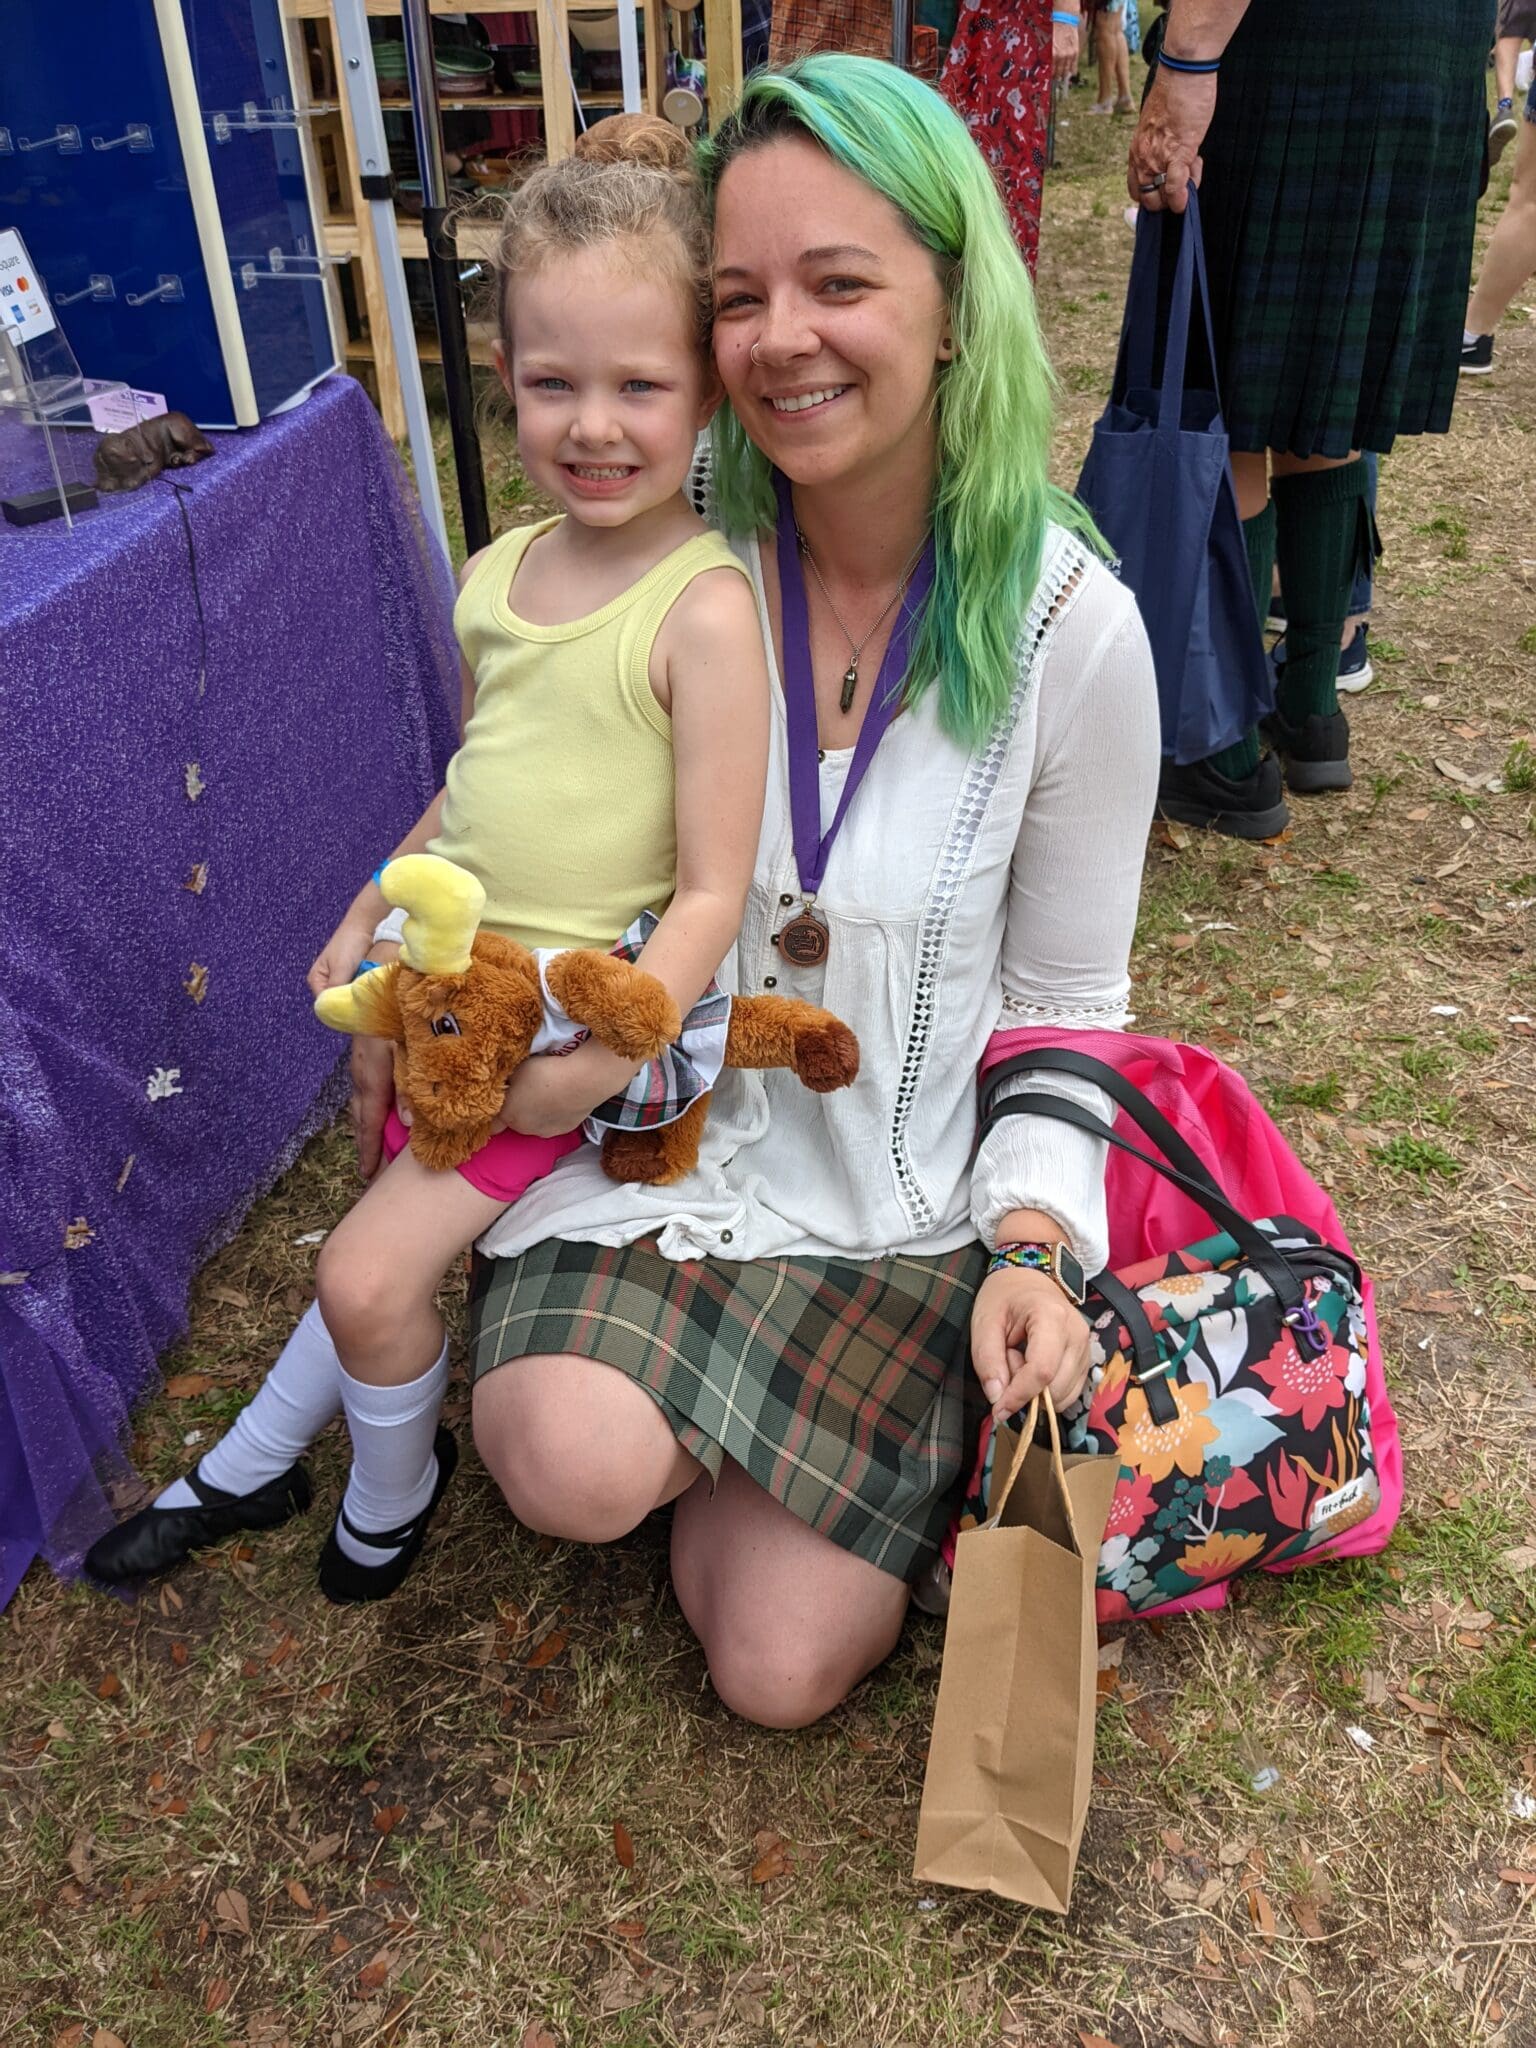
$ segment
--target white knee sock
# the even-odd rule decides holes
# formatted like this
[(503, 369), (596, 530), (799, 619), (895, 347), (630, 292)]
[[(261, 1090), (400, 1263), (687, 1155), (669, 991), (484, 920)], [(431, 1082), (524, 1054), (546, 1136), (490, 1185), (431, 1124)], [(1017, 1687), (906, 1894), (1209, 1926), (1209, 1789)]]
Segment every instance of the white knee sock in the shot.
[[(280, 1475), (300, 1457), (341, 1409), (340, 1363), (316, 1302), (310, 1305), (254, 1397), (220, 1441), (201, 1460), (196, 1471), (205, 1484), (242, 1496)], [(154, 1505), (163, 1508), (198, 1506), (197, 1498), (185, 1479), (179, 1479), (158, 1496)]]
[(377, 1566), (388, 1562), (394, 1552), (354, 1542), (345, 1525), (372, 1532), (390, 1530), (412, 1519), (427, 1507), (437, 1482), (438, 1469), (433, 1447), (438, 1415), (447, 1381), (447, 1340), (436, 1360), (420, 1377), (400, 1385), (375, 1385), (360, 1381), (338, 1368), (339, 1383), (353, 1449), (353, 1462), (337, 1525), (337, 1540), (344, 1554), (361, 1564)]

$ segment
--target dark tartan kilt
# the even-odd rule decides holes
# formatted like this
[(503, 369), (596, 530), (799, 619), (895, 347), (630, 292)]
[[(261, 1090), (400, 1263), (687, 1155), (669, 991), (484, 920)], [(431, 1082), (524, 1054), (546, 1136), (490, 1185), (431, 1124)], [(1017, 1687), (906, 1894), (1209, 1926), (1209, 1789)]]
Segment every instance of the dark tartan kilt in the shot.
[(935, 1554), (957, 1509), (986, 1405), (969, 1362), (969, 1316), (986, 1258), (977, 1244), (940, 1257), (673, 1262), (660, 1256), (651, 1240), (620, 1248), (551, 1239), (516, 1258), (477, 1259), (470, 1306), (470, 1359), (475, 1379), (530, 1355), (575, 1354), (626, 1373), (655, 1399), (680, 1442), (716, 1479), (727, 1456), (795, 1516), (845, 1549), (902, 1579), (914, 1579)]
[(1215, 114), (1204, 144), (1200, 199), (1212, 292), (1223, 413), (1234, 448), (1342, 456), (1357, 448), (1386, 452), (1396, 435), (1446, 431), (1455, 394), (1487, 125), (1485, 75), (1495, 0), (1395, 0), (1386, 8), (1335, 0), (1254, 0), (1232, 38), (1220, 70)]

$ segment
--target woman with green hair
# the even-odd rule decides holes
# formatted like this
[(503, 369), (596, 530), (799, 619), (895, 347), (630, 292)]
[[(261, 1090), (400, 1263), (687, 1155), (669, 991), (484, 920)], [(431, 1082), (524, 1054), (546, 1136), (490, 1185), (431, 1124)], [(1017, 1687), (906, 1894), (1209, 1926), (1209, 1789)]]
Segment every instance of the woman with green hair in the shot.
[[(972, 1157), (976, 1070), (992, 1033), (1017, 1026), (1114, 1029), (1127, 1019), (1129, 951), (1159, 764), (1152, 662), (1133, 601), (1102, 565), (1082, 511), (1049, 483), (1050, 385), (1028, 278), (988, 171), (958, 116), (924, 83), (875, 60), (828, 54), (753, 76), (703, 155), (716, 215), (715, 358), (725, 393), (702, 497), (752, 573), (773, 681), (773, 750), (757, 870), (734, 961), (735, 987), (805, 996), (838, 1012), (860, 1037), (861, 1072), (851, 1089), (819, 1097), (783, 1074), (728, 1073), (715, 1093), (698, 1170), (673, 1187), (616, 1186), (585, 1147), (526, 1195), (484, 1238), (471, 1310), (475, 1441), (520, 1521), (563, 1540), (610, 1542), (671, 1502), (674, 1588), (726, 1705), (760, 1724), (797, 1727), (829, 1711), (889, 1651), (957, 1503), (982, 1413), (1013, 1414), (1044, 1386), (1063, 1402), (1082, 1388), (1089, 1357), (1073, 1266), (1096, 1272), (1107, 1260), (1102, 1147), (1067, 1126), (1014, 1117)], [(1096, 1090), (1054, 1077), (1049, 1084), (1106, 1114)]]

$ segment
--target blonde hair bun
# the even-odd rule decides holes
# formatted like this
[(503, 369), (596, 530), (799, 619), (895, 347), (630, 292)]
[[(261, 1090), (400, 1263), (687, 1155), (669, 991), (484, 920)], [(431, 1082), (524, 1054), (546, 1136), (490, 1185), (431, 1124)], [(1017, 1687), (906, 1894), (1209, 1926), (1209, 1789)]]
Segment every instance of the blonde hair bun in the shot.
[(694, 148), (676, 126), (650, 113), (621, 113), (605, 117), (586, 130), (575, 143), (575, 157), (591, 163), (640, 165), (688, 178), (696, 177)]

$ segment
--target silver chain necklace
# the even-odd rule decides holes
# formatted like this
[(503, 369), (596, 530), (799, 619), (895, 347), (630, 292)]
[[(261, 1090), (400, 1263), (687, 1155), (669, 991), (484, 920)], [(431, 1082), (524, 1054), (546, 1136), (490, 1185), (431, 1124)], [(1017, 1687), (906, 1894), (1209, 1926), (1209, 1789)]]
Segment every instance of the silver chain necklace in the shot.
[(858, 683), (858, 666), (864, 648), (892, 609), (906, 592), (913, 573), (927, 543), (926, 534), (910, 559), (895, 590), (862, 638), (857, 641), (847, 627), (833, 601), (803, 533), (796, 520), (795, 533), (799, 553), (809, 566), (835, 621), (849, 644), (851, 658), (842, 678), (839, 708), (844, 715), (851, 710)]

